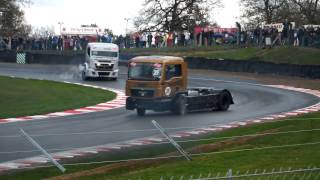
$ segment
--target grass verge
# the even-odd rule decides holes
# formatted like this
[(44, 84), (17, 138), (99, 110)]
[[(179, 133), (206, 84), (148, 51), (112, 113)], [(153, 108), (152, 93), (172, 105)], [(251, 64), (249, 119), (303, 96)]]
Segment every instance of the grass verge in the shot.
[(238, 48), (230, 46), (214, 46), (216, 47), (183, 48), (175, 48), (153, 49), (155, 48), (145, 49), (147, 48), (141, 49), (136, 48), (134, 49), (126, 49), (122, 50), (122, 53), (125, 53), (137, 55), (152, 55), (156, 54), (161, 55), (166, 55), (188, 57), (202, 57), (215, 59), (219, 59), (246, 60), (262, 61), (266, 62), (281, 63), (293, 64), (304, 65), (320, 65), (320, 59), (319, 61), (320, 53), (320, 49), (312, 48), (283, 47), (279, 47), (270, 49), (264, 49), (252, 47), (248, 48)]
[(0, 82), (1, 86), (0, 91), (0, 118), (4, 118), (17, 117), (21, 116), (42, 114), (78, 108), (93, 105), (111, 100), (115, 98), (116, 94), (112, 92), (88, 87), (84, 87), (77, 85), (41, 80), (30, 80), (0, 76)]
[[(217, 134), (213, 134), (202, 138), (207, 140), (186, 143), (180, 142), (180, 144), (192, 154), (209, 153), (209, 154), (198, 156), (193, 156), (193, 161), (189, 162), (181, 158), (157, 160), (131, 161), (133, 162), (92, 164), (92, 165), (65, 166), (68, 170), (66, 175), (62, 176), (58, 170), (54, 167), (37, 169), (9, 174), (1, 176), (4, 179), (40, 179), (44, 178), (61, 179), (157, 179), (161, 177), (168, 179), (172, 176), (176, 178), (183, 176), (185, 177), (196, 176), (217, 172), (225, 172), (229, 169), (242, 172), (258, 169), (261, 171), (264, 169), (271, 171), (271, 169), (288, 168), (305, 168), (309, 166), (320, 166), (320, 154), (318, 153), (320, 149), (320, 144), (278, 148), (249, 150), (245, 151), (240, 150), (278, 146), (319, 142), (320, 129), (320, 113), (315, 113), (282, 121), (259, 124), (249, 126), (235, 129), (231, 129)], [(98, 160), (116, 160), (129, 158), (152, 157), (176, 155), (176, 153), (170, 145), (156, 145), (158, 146), (132, 150), (126, 153), (119, 155), (106, 154), (105, 157), (99, 157)], [(310, 130), (312, 131), (267, 135), (257, 135), (257, 133), (275, 133), (293, 131), (298, 131), (301, 130)], [(254, 136), (249, 136), (230, 138), (229, 137), (247, 135), (249, 134)], [(89, 159), (86, 161), (94, 161), (98, 159)]]

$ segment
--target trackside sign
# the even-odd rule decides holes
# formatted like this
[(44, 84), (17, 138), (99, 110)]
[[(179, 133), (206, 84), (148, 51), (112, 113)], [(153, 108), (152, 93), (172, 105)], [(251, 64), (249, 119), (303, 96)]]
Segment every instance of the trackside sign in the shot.
[(66, 35), (101, 35), (103, 34), (103, 30), (102, 28), (94, 27), (81, 27), (77, 28), (73, 27), (63, 27), (61, 30), (61, 34)]

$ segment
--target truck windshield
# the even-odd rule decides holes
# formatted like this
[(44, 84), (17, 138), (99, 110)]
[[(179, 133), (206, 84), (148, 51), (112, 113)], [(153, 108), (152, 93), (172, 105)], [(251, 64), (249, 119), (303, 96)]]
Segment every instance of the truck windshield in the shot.
[(161, 77), (162, 64), (156, 63), (138, 63), (132, 62), (129, 64), (128, 79), (133, 80), (137, 80), (154, 81), (158, 81), (162, 78)]
[(111, 57), (117, 57), (118, 55), (118, 53), (117, 52), (105, 51), (92, 51), (92, 56), (96, 56)]

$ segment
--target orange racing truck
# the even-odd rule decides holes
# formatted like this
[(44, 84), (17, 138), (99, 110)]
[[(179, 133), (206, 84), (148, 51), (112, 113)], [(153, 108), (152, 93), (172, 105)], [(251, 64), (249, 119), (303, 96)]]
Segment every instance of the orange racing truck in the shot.
[(157, 112), (166, 111), (170, 111), (179, 115), (183, 115), (188, 111), (207, 110), (218, 110), (225, 111), (229, 109), (230, 104), (234, 104), (232, 95), (228, 90), (224, 89), (209, 88), (205, 87), (187, 88), (187, 84), (188, 70), (186, 62), (181, 57), (161, 56), (141, 56), (131, 59), (128, 63), (128, 78), (126, 82), (126, 96), (128, 96), (126, 103), (126, 109), (131, 110), (136, 110), (139, 116), (144, 116), (147, 110), (152, 110)]

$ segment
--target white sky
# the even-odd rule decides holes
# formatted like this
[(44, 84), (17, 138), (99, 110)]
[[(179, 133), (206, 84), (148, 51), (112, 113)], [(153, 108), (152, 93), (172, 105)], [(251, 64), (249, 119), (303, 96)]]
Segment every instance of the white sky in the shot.
[[(99, 27), (112, 29), (115, 34), (125, 34), (126, 23), (125, 18), (131, 18), (137, 16), (139, 11), (142, 7), (143, 0), (32, 0), (33, 4), (29, 6), (24, 7), (25, 15), (27, 23), (37, 27), (55, 26), (57, 33), (59, 28), (58, 22), (63, 22), (64, 26), (75, 27), (80, 27), (81, 24), (92, 24), (96, 23)], [(222, 27), (234, 27), (237, 20), (238, 20), (240, 12), (239, 0), (222, 0), (225, 8), (217, 9), (212, 14), (214, 20)], [(129, 30), (133, 26), (132, 21), (129, 20), (128, 25)]]

